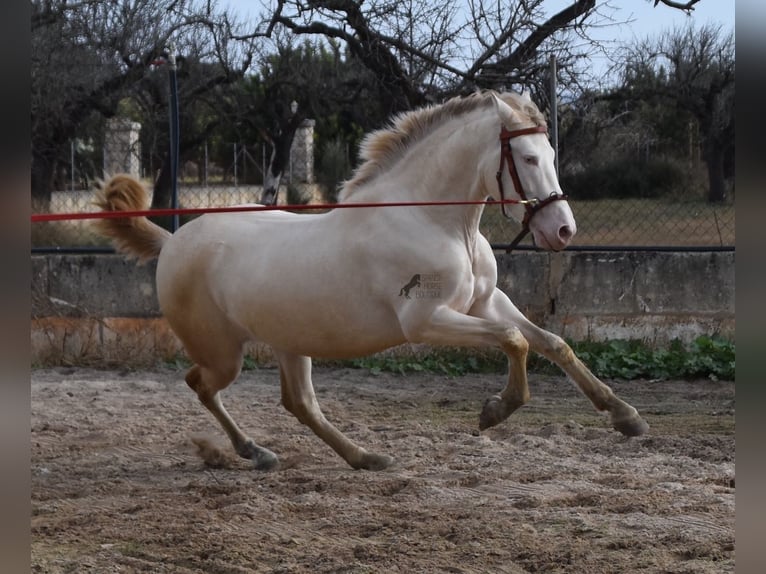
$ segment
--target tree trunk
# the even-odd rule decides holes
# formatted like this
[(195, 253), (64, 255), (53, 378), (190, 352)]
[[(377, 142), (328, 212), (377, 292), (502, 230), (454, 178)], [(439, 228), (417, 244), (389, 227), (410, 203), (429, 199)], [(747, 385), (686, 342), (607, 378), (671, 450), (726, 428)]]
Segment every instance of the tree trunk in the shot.
[(713, 143), (708, 145), (705, 155), (705, 160), (707, 168), (709, 189), (708, 194), (708, 201), (711, 203), (721, 203), (726, 201), (725, 164), (725, 150), (723, 146)]
[(273, 148), (269, 165), (264, 176), (264, 187), (261, 198), (261, 203), (265, 205), (276, 205), (278, 201), (278, 195), (281, 178), (289, 166), (291, 147), (295, 132), (300, 122), (292, 121), (287, 129), (281, 134), (273, 140)]
[[(167, 209), (171, 207), (172, 199), (172, 182), (171, 177), (170, 154), (168, 153), (164, 158), (158, 176), (154, 183), (152, 200), (151, 205), (151, 209)], [(166, 229), (172, 231), (172, 216), (159, 216), (150, 218), (152, 221)]]
[(32, 207), (33, 211), (39, 213), (45, 213), (50, 211), (50, 207), (57, 164), (57, 161), (54, 154), (33, 153), (33, 157), (31, 169), (31, 185)]
[(276, 205), (278, 201), (279, 188), (284, 167), (284, 160), (278, 159), (278, 148), (275, 144), (263, 180), (263, 189), (260, 202), (264, 205)]

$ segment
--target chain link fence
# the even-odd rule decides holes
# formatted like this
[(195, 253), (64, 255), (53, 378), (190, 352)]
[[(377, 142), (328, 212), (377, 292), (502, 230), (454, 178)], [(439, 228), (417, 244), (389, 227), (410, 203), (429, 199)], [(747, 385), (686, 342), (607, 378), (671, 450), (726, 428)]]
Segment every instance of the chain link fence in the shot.
[[(674, 250), (731, 249), (735, 248), (735, 202), (711, 203), (700, 197), (691, 199), (667, 198), (645, 199), (599, 199), (585, 200), (570, 197), (570, 202), (579, 230), (570, 248), (593, 249), (670, 249)], [(268, 166), (269, 154), (265, 145), (230, 142), (230, 161), (212, 162), (205, 144), (197, 153), (198, 160), (180, 166), (179, 206), (189, 208), (221, 207), (260, 201), (264, 173)], [(290, 161), (283, 175), (278, 202), (282, 204), (322, 203), (333, 197), (334, 188), (349, 172), (349, 153), (335, 145), (314, 151), (311, 130), (296, 134)], [(94, 211), (91, 172), (99, 162), (91, 149), (73, 144), (69, 169), (58, 178), (64, 189), (53, 193), (49, 205), (35, 205), (35, 211), (57, 213)], [(85, 220), (36, 223), (32, 224), (32, 248), (36, 251), (100, 251), (108, 248), (108, 243), (94, 232), (92, 222)], [(505, 219), (497, 206), (486, 206), (481, 224), (482, 232), (497, 249), (502, 249), (513, 240), (521, 228), (517, 222)], [(518, 248), (534, 248), (531, 237), (527, 236)], [(142, 173), (144, 181), (150, 183), (150, 173)], [(332, 152), (334, 161), (326, 161)], [(315, 169), (314, 155), (319, 156)]]
[[(682, 202), (657, 199), (617, 199), (583, 200), (570, 199), (569, 203), (574, 214), (578, 230), (570, 248), (646, 249), (653, 248), (685, 250), (698, 249), (733, 249), (735, 245), (735, 213), (734, 204), (712, 204), (702, 200)], [(510, 242), (522, 227), (516, 222), (505, 220), (499, 210), (488, 206), (482, 219), (481, 229), (490, 242), (497, 247)], [(532, 241), (529, 236), (520, 243), (520, 247), (532, 247)]]

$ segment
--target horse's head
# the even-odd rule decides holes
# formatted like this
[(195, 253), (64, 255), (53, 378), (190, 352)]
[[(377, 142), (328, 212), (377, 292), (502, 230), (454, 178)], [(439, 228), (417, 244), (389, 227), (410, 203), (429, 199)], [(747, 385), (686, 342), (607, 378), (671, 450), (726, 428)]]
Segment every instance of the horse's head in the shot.
[(497, 200), (517, 199), (523, 202), (518, 204), (503, 204), (503, 213), (510, 212), (514, 218), (522, 222), (531, 231), (536, 245), (548, 250), (560, 250), (568, 245), (576, 232), (576, 224), (571, 210), (560, 187), (554, 164), (554, 151), (547, 138), (545, 126), (539, 111), (525, 93), (519, 98), (522, 108), (517, 110), (497, 96), (493, 96), (495, 110), (499, 117), (501, 128), (497, 145), (500, 153), (495, 189), (490, 183), (490, 195)]

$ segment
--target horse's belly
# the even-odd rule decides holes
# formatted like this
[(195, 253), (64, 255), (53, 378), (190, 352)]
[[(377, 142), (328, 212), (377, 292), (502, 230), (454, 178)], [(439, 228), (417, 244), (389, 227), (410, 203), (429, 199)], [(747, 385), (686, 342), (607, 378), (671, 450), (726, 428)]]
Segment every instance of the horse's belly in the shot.
[(350, 310), (356, 306), (347, 304), (345, 309), (333, 308), (325, 301), (318, 300), (312, 307), (271, 305), (246, 314), (244, 327), (251, 333), (253, 339), (270, 345), (276, 349), (307, 356), (327, 358), (349, 358), (368, 355), (405, 342), (404, 334), (394, 313), (360, 309), (357, 313)]

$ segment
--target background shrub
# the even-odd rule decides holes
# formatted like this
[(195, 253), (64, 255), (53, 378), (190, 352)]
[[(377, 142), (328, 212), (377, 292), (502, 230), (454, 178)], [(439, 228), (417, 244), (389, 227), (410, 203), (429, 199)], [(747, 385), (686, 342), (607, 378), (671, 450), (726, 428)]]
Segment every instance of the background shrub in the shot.
[(340, 186), (350, 175), (352, 170), (347, 151), (347, 146), (345, 142), (337, 138), (326, 143), (321, 150), (319, 161), (319, 167), (317, 171), (317, 181), (323, 186), (326, 201), (332, 203), (337, 202), (337, 198)]
[(683, 190), (686, 177), (686, 170), (676, 162), (664, 159), (651, 159), (644, 161), (638, 161), (634, 159), (621, 159), (599, 166), (591, 167), (575, 174), (561, 174), (561, 188), (574, 199), (637, 198), (657, 198), (678, 195)]

